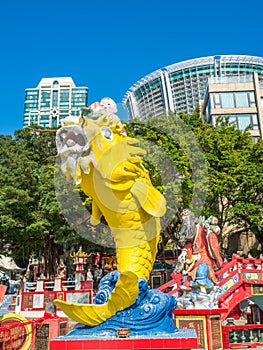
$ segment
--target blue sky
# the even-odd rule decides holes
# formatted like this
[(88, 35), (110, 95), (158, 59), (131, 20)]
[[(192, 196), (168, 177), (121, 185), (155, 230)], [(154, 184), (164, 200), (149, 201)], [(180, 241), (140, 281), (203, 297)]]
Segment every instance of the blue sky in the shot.
[(42, 1), (32, 0), (1, 1), (0, 10), (1, 50), (1, 110), (1, 123), (0, 134), (13, 134), (14, 130), (22, 128), (25, 89), (36, 87), (42, 77), (71, 76), (77, 86), (89, 86), (89, 104), (108, 95), (119, 104), (130, 86), (145, 75), (164, 66), (185, 60), (205, 56), (224, 54), (245, 54), (263, 57), (263, 29), (262, 20), (263, 4), (262, 0), (255, 0), (251, 3), (243, 0), (200, 1), (154, 0), (111, 1), (101, 0), (92, 1), (88, 0), (46, 0)]

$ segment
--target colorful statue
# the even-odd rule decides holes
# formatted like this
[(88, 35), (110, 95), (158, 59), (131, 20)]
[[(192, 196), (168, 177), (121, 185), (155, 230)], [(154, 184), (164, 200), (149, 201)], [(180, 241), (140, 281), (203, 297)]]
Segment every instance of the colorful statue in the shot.
[(63, 259), (61, 257), (60, 262), (57, 268), (57, 277), (63, 278), (67, 276), (66, 275), (67, 268), (65, 264)]
[(89, 118), (95, 120), (102, 116), (109, 118), (113, 121), (114, 119), (117, 123), (121, 124), (120, 120), (116, 114), (117, 112), (117, 106), (114, 100), (108, 97), (104, 97), (106, 98), (102, 98), (100, 102), (95, 102), (89, 106), (90, 107), (84, 109), (84, 110)]
[(106, 282), (108, 293), (98, 293), (94, 304), (87, 305), (71, 304), (59, 300), (55, 301), (56, 305), (75, 321), (91, 326), (98, 325), (115, 315), (118, 311), (123, 310), (138, 302), (139, 289), (148, 288), (147, 283), (155, 260), (160, 231), (160, 219), (166, 212), (166, 202), (163, 196), (153, 186), (150, 180), (148, 172), (144, 167), (140, 156), (145, 153), (142, 149), (137, 147), (138, 141), (127, 136), (124, 126), (116, 115), (115, 102), (109, 98), (105, 98), (88, 112), (88, 118), (80, 117), (69, 117), (64, 119), (62, 128), (57, 131), (57, 147), (61, 160), (61, 168), (66, 177), (75, 181), (92, 200), (92, 215), (90, 221), (92, 225), (98, 225), (103, 215), (110, 227), (115, 240), (118, 273), (113, 272)]
[(178, 262), (175, 268), (175, 272), (184, 274), (182, 289), (192, 291), (190, 290), (201, 288), (202, 290), (211, 291), (216, 281), (215, 270), (220, 268), (223, 262), (220, 253), (220, 249), (217, 236), (220, 232), (220, 228), (217, 226), (218, 222), (217, 218), (211, 216), (206, 221), (202, 218), (199, 223), (197, 221), (193, 214), (190, 210), (186, 209), (182, 212), (182, 227), (179, 233), (179, 243), (182, 247), (182, 251), (178, 258)]

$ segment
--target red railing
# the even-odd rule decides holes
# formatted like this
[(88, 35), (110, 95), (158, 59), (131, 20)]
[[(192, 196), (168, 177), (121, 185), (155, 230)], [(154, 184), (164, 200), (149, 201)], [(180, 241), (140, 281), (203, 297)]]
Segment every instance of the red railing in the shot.
[(10, 316), (5, 319), (2, 319), (0, 325), (0, 350), (33, 350), (36, 348), (44, 350), (49, 350), (49, 341), (55, 337), (66, 334), (68, 329), (68, 319), (64, 317), (62, 318), (55, 316), (49, 316), (49, 314), (45, 314), (43, 318), (34, 319), (26, 321), (20, 320), (16, 317), (19, 315), (12, 317), (13, 314), (9, 314)]
[(0, 328), (0, 350), (8, 350), (35, 349), (31, 345), (35, 343), (35, 332), (37, 328), (42, 326), (43, 322), (47, 320), (44, 317), (39, 319), (31, 320), (30, 321), (18, 323), (18, 321), (14, 319), (1, 322), (2, 326)]
[(224, 264), (222, 268), (216, 272), (216, 274), (218, 281), (218, 285), (221, 285), (228, 280), (237, 273), (239, 274), (244, 273), (263, 273), (263, 259), (249, 258), (242, 258), (235, 255), (232, 256), (232, 261)]
[[(218, 281), (215, 285), (223, 289), (223, 293), (221, 295), (219, 299), (219, 307), (224, 307), (224, 300), (228, 298), (237, 288), (245, 282), (248, 284), (263, 284), (263, 259), (247, 258), (242, 258), (236, 255), (232, 255), (232, 261), (224, 264), (222, 268), (216, 272), (216, 276)], [(158, 289), (169, 294), (173, 294), (179, 291), (179, 287), (181, 286), (182, 276), (181, 274), (176, 274), (174, 271), (171, 275), (172, 279), (166, 283), (157, 288)], [(236, 280), (234, 283), (234, 278)]]
[(179, 287), (180, 287), (182, 283), (182, 279), (183, 275), (182, 274), (178, 274), (174, 272), (171, 275), (172, 279), (159, 287), (157, 289), (165, 293), (172, 294), (174, 294), (179, 291)]

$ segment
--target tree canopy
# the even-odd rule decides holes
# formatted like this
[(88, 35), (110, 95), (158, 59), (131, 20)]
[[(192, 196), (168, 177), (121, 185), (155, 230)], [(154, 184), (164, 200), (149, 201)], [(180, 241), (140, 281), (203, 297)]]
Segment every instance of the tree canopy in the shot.
[[(173, 219), (166, 229), (165, 233), (169, 233), (168, 237), (173, 238), (180, 225), (179, 212), (184, 208), (190, 208), (198, 215), (208, 216), (213, 215), (219, 218), (220, 227), (224, 235), (236, 232), (253, 232), (261, 245), (263, 241), (263, 233), (262, 229), (263, 221), (263, 196), (262, 192), (263, 172), (263, 143), (261, 139), (255, 144), (248, 130), (242, 131), (236, 129), (235, 125), (230, 124), (228, 119), (218, 119), (218, 123), (214, 126), (203, 122), (197, 109), (193, 114), (189, 115), (182, 113), (178, 115), (172, 113), (167, 117), (154, 117), (142, 122), (135, 119), (128, 128), (134, 135), (153, 142), (160, 146), (173, 161), (174, 169), (178, 171), (172, 182), (162, 183), (162, 176), (156, 174), (157, 168), (149, 165), (149, 170), (156, 186), (166, 193), (173, 191), (173, 210), (175, 214)], [(155, 152), (152, 157), (155, 163), (163, 164), (163, 160)], [(166, 167), (165, 172), (170, 171)]]
[[(144, 159), (145, 167), (149, 170), (153, 185), (164, 194), (167, 200), (167, 214), (163, 220), (163, 238), (164, 244), (170, 239), (176, 243), (176, 234), (180, 226), (180, 211), (185, 208), (191, 208), (197, 215), (218, 216), (222, 232), (253, 232), (263, 247), (263, 211), (262, 207), (263, 157), (263, 140), (253, 143), (249, 131), (239, 131), (226, 120), (220, 120), (216, 126), (204, 123), (196, 110), (192, 115), (183, 114), (149, 118), (144, 122), (134, 120), (127, 123), (127, 133), (141, 140), (142, 147), (146, 149), (147, 155)], [(58, 189), (54, 179), (57, 170), (55, 158), (56, 152), (54, 132), (38, 132), (26, 129), (16, 131), (14, 138), (0, 134), (0, 231), (1, 253), (10, 255), (23, 265), (27, 263), (29, 257), (33, 254), (37, 257), (44, 257), (47, 271), (50, 275), (55, 272), (56, 258), (67, 255), (73, 247), (83, 245), (85, 252), (105, 252), (110, 233), (105, 224), (99, 227), (102, 246), (98, 245), (92, 241), (92, 235), (98, 234), (88, 226), (89, 215), (81, 209), (85, 204), (90, 209), (90, 198), (84, 198), (82, 193), (78, 194), (82, 199), (80, 203), (72, 202), (72, 197), (68, 196), (68, 191), (80, 191), (66, 186), (59, 189), (60, 197), (58, 202)], [(67, 213), (73, 213), (76, 226), (88, 229), (89, 234), (78, 234), (66, 219)], [(63, 204), (63, 211), (60, 206), (61, 200)]]
[[(59, 256), (67, 256), (72, 248), (81, 245), (98, 251), (99, 247), (87, 243), (85, 239), (78, 235), (65, 219), (60, 208), (54, 184), (54, 174), (56, 170), (54, 157), (57, 153), (55, 143), (55, 133), (45, 132), (37, 132), (27, 129), (16, 131), (14, 139), (9, 136), (0, 135), (0, 180), (1, 184), (0, 191), (0, 229), (1, 253), (12, 256), (24, 267), (32, 255), (37, 258), (43, 257), (46, 273), (54, 274)], [(64, 204), (66, 200), (64, 195)]]

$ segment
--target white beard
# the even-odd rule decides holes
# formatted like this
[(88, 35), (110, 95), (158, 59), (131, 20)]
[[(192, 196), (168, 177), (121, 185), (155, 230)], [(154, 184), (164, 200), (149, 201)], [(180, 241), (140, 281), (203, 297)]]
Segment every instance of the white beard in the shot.
[(81, 183), (81, 179), (77, 178), (78, 166), (85, 174), (89, 174), (90, 170), (90, 166), (92, 163), (94, 167), (97, 167), (97, 163), (93, 152), (91, 151), (89, 155), (83, 156), (81, 154), (77, 153), (70, 153), (72, 154), (67, 153), (66, 155), (61, 155), (61, 169), (64, 175), (68, 178), (73, 179), (74, 183), (79, 184)]

